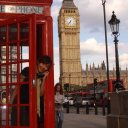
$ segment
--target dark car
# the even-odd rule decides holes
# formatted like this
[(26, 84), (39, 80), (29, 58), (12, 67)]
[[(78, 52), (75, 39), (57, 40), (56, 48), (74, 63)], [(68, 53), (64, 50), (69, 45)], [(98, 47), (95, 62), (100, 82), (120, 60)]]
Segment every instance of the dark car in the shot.
[(82, 97), (80, 96), (76, 97), (75, 96), (74, 102), (74, 106), (82, 106)]

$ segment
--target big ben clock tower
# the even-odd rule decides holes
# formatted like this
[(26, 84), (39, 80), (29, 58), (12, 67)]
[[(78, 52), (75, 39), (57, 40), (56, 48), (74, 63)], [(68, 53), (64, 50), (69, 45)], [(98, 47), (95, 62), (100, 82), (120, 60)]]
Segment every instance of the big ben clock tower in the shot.
[(59, 44), (60, 62), (60, 81), (62, 84), (63, 85), (67, 83), (68, 83), (71, 85), (81, 85), (82, 75), (81, 69), (80, 54), (80, 29), (79, 14), (78, 9), (75, 5), (73, 1), (74, 0), (63, 0), (61, 9), (60, 10), (58, 18), (58, 26), (59, 40)]

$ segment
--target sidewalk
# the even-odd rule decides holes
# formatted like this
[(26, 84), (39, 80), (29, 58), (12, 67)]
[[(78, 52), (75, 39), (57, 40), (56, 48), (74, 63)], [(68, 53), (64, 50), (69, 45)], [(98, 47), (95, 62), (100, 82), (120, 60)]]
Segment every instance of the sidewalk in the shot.
[(106, 123), (106, 116), (97, 115), (93, 115), (77, 114), (66, 114), (65, 112), (64, 117), (63, 128), (107, 128)]

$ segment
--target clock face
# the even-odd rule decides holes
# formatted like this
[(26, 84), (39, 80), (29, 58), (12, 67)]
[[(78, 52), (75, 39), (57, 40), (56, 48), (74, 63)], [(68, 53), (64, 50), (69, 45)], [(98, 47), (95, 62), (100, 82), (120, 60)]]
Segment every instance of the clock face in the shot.
[(69, 16), (65, 17), (65, 27), (76, 27), (76, 18), (73, 16)]

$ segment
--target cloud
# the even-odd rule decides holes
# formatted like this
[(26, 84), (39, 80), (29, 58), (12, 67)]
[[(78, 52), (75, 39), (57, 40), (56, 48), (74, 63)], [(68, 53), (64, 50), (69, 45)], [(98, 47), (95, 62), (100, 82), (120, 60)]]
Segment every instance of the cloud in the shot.
[[(98, 43), (96, 39), (92, 38), (90, 39), (89, 39), (85, 41), (80, 43), (81, 53), (81, 62), (83, 67), (85, 67), (86, 63), (92, 64), (93, 62), (97, 65), (99, 65), (102, 63), (100, 62), (106, 61), (106, 49), (105, 44), (101, 43)], [(121, 69), (125, 69), (128, 64), (128, 54), (127, 52), (128, 44), (123, 43), (119, 43), (118, 49), (119, 55), (119, 60), (120, 66), (123, 68)], [(114, 43), (112, 44), (108, 44), (108, 57), (110, 69), (112, 69), (114, 65), (115, 68), (115, 47)]]
[[(103, 10), (102, 1), (100, 0), (83, 0), (77, 1), (79, 0), (74, 0), (75, 3), (79, 10), (80, 14), (80, 16), (81, 28), (85, 30), (85, 31), (92, 32), (97, 32), (94, 30), (103, 31), (104, 27), (103, 26)], [(106, 0), (105, 8), (106, 12), (106, 16), (107, 26), (109, 26), (108, 21), (110, 20), (112, 13), (113, 9), (115, 12), (115, 13), (117, 16), (125, 26), (126, 27), (128, 27), (127, 21), (128, 23), (128, 17), (126, 9), (127, 9), (128, 1), (128, 0), (125, 0), (125, 4), (123, 0)], [(125, 29), (122, 25), (120, 28), (121, 30), (124, 29)]]
[[(94, 32), (96, 31), (92, 29), (96, 29), (98, 30), (103, 29), (103, 10), (102, 1), (100, 0), (74, 0), (75, 5), (78, 7), (80, 15), (80, 20), (82, 28), (86, 30), (90, 30), (91, 32), (95, 31)], [(128, 17), (126, 9), (127, 9), (128, 1), (128, 0), (125, 0), (125, 4), (123, 0), (106, 0), (105, 8), (106, 10), (106, 16), (107, 22), (111, 17), (113, 9), (123, 24), (125, 24), (125, 27), (128, 27), (127, 21), (128, 23)], [(64, 0), (54, 0), (52, 6), (52, 11), (51, 11), (53, 18), (57, 19), (56, 18), (58, 15), (60, 9), (62, 5), (62, 1)], [(54, 23), (57, 25), (57, 24), (56, 20)], [(108, 22), (107, 25), (108, 27)], [(123, 26), (122, 27), (125, 29)]]
[(105, 47), (103, 43), (98, 43), (96, 39), (92, 38), (93, 39), (89, 39), (84, 42), (83, 42), (80, 44), (81, 54), (92, 55), (94, 55), (95, 57), (96, 54), (99, 55), (105, 52)]
[(124, 68), (128, 67), (128, 54), (127, 53), (123, 53), (125, 54), (120, 55), (120, 66), (122, 69), (126, 69)]

